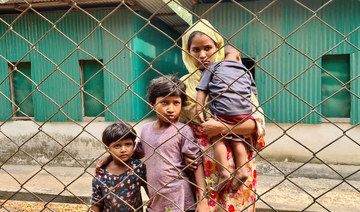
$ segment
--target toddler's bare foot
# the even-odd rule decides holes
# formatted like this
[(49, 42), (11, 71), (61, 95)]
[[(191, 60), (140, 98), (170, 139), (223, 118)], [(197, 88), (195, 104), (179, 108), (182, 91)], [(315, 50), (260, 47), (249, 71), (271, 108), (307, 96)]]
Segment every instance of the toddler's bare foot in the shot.
[(215, 189), (219, 194), (222, 191), (227, 184), (231, 178), (230, 179), (230, 174), (228, 173), (227, 175), (225, 174), (220, 175), (218, 179), (218, 184), (216, 185)]
[(240, 189), (242, 185), (246, 182), (249, 176), (248, 172), (244, 169), (245, 170), (239, 169), (241, 170), (238, 170), (234, 176), (234, 178), (232, 180), (231, 185), (231, 189), (234, 191), (236, 191)]

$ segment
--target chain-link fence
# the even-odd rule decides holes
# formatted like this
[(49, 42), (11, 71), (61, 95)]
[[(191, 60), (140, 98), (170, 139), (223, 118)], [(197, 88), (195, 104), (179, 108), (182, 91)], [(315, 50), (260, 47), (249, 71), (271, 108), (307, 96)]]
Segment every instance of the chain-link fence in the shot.
[[(204, 197), (212, 211), (246, 211), (261, 210), (279, 211), (283, 210), (350, 211), (359, 209), (359, 176), (360, 62), (360, 2), (356, 0), (315, 0), (271, 0), (219, 1), (195, 0), (63, 1), (25, 1), (3, 1), (0, 5), (0, 46), (1, 158), (1, 210), (12, 211), (11, 200), (24, 200), (40, 202), (41, 206), (35, 210), (58, 210), (52, 203), (57, 202), (78, 203), (82, 210), (90, 210), (91, 180), (95, 177), (94, 166), (98, 160), (108, 154), (101, 140), (101, 132), (112, 122), (130, 122), (138, 133), (137, 137), (145, 147), (145, 157), (141, 162), (159, 172), (147, 172), (148, 180), (143, 181), (150, 191), (150, 200), (142, 189), (143, 201), (140, 206), (128, 200), (136, 188), (130, 187), (129, 194), (120, 194), (114, 189), (142, 176), (138, 172), (139, 165), (130, 168), (129, 174), (111, 187), (100, 182), (105, 188), (99, 202), (111, 197), (117, 204), (127, 206), (130, 212), (163, 201), (168, 201), (169, 206), (163, 209), (170, 211), (194, 209), (202, 199), (184, 206), (178, 205), (173, 193), (165, 193), (172, 184), (179, 192), (184, 185), (200, 188), (189, 176), (193, 173), (185, 170), (191, 165), (175, 164), (168, 145), (176, 139), (190, 139), (184, 129), (190, 126), (202, 151), (205, 182)], [(239, 167), (232, 155), (232, 147), (226, 146), (227, 164), (214, 163), (214, 145), (200, 129), (196, 111), (182, 119), (184, 126), (173, 125), (176, 131), (157, 145), (146, 139), (140, 139), (140, 132), (144, 124), (154, 119), (156, 104), (147, 100), (146, 89), (151, 79), (171, 74), (183, 77), (188, 89), (193, 89), (189, 83), (200, 72), (189, 69), (186, 57), (199, 67), (207, 63), (194, 53), (202, 50), (183, 46), (191, 31), (206, 31), (212, 25), (217, 31), (215, 37), (216, 51), (205, 57), (208, 59), (222, 52), (226, 44), (235, 47), (240, 53), (245, 72), (234, 80), (239, 81), (246, 76), (253, 76), (257, 89), (250, 102), (252, 110), (248, 116), (256, 122), (257, 137), (232, 135), (248, 145), (248, 162)], [(235, 192), (228, 183), (221, 192), (216, 189), (220, 166), (229, 172), (234, 182), (238, 177), (234, 171), (235, 165), (237, 170), (245, 169), (249, 175), (246, 182)], [(217, 126), (227, 132), (218, 138), (226, 138), (245, 121), (236, 124)], [(244, 93), (233, 90), (231, 82), (223, 93), (217, 94), (206, 107), (230, 89), (240, 99), (246, 99)], [(166, 176), (170, 178), (162, 186), (149, 184), (149, 175), (151, 180)], [(166, 164), (169, 170), (175, 170), (177, 177), (170, 177), (160, 171), (161, 163)], [(221, 75), (213, 73), (220, 81), (225, 82)], [(202, 24), (204, 28), (197, 28), (195, 23)], [(160, 119), (169, 120), (166, 116), (159, 115)], [(190, 196), (176, 192), (176, 196)], [(196, 95), (187, 98), (195, 100)], [(218, 130), (210, 129), (209, 134)], [(162, 137), (154, 135), (154, 140)]]

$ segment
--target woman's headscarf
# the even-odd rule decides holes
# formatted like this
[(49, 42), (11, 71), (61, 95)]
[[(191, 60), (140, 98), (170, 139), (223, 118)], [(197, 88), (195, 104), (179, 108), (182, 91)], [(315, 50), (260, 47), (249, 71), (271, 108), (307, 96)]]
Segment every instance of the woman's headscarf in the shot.
[(189, 73), (180, 79), (183, 80), (187, 87), (186, 89), (187, 99), (182, 109), (181, 113), (181, 117), (187, 121), (193, 119), (193, 122), (200, 123), (200, 121), (197, 117), (197, 115), (195, 119), (194, 117), (196, 113), (196, 103), (195, 103), (197, 91), (195, 89), (199, 82), (200, 78), (202, 72), (196, 67), (192, 60), (192, 57), (188, 48), (188, 43), (190, 35), (194, 32), (198, 31), (208, 36), (215, 41), (218, 45), (219, 49), (217, 53), (215, 63), (224, 59), (224, 41), (222, 37), (208, 21), (204, 19), (202, 19), (190, 26), (186, 33), (182, 38), (182, 50), (183, 48), (182, 55), (183, 61)]

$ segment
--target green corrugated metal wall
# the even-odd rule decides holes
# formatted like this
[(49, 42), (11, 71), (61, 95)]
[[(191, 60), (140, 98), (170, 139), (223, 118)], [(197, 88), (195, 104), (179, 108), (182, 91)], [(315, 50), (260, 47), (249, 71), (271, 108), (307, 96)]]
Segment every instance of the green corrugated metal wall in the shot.
[[(1, 54), (0, 65), (1, 69), (0, 76), (1, 76), (0, 83), (0, 91), (6, 96), (0, 95), (1, 107), (0, 120), (4, 121), (10, 119), (12, 112), (11, 105), (9, 100), (11, 99), (10, 93), (10, 89), (9, 72), (8, 62), (15, 62), (21, 59), (24, 63), (30, 61), (30, 56), (26, 53), (32, 48), (29, 44), (19, 37), (12, 32), (8, 30), (8, 26), (1, 22), (0, 29), (1, 37), (2, 39), (0, 43)], [(29, 33), (27, 30), (27, 25), (26, 18), (22, 17), (13, 26), (14, 29), (17, 29), (17, 32), (27, 39), (29, 37)], [(14, 21), (15, 17), (9, 16), (4, 16), (6, 17), (1, 17), (3, 20), (10, 24)], [(5, 56), (6, 60), (2, 58)]]
[[(105, 72), (105, 85), (110, 85), (105, 88), (105, 105), (111, 105), (109, 108), (112, 113), (105, 113), (106, 120), (113, 121), (118, 121), (119, 118), (123, 120), (134, 121), (133, 119), (135, 112), (134, 108), (131, 103), (134, 103), (134, 99), (130, 93), (126, 89), (126, 85), (123, 83), (130, 84), (134, 77), (134, 62), (133, 57), (128, 49), (124, 48), (124, 43), (127, 43), (129, 48), (133, 48), (132, 44), (132, 40), (129, 40), (133, 34), (133, 21), (131, 12), (127, 10), (120, 11), (123, 12), (121, 17), (116, 17), (119, 15), (113, 14), (105, 21), (104, 26), (110, 32), (104, 32), (104, 39), (103, 39), (105, 48), (103, 48), (104, 54), (104, 61), (109, 72)], [(116, 37), (121, 39), (119, 41)]]
[[(29, 14), (23, 15), (15, 22), (13, 29), (33, 44), (37, 43), (36, 48), (40, 53), (33, 51), (27, 56), (23, 58), (31, 49), (30, 45), (10, 31), (0, 42), (1, 55), (11, 62), (31, 62), (32, 77), (41, 92), (36, 91), (34, 95), (35, 121), (81, 121), (81, 97), (79, 92), (80, 78), (79, 60), (94, 59), (92, 58), (102, 59), (108, 71), (104, 70), (105, 90), (105, 102), (111, 112), (105, 112), (106, 121), (116, 121), (120, 119), (128, 121), (136, 121), (142, 118), (140, 114), (144, 114), (144, 107), (135, 107), (143, 104), (136, 96), (129, 91), (125, 92), (127, 87), (124, 83), (128, 85), (132, 83), (143, 69), (135, 70), (134, 66), (138, 67), (135, 55), (129, 50), (124, 47), (124, 42), (131, 49), (140, 44), (134, 44), (135, 39), (130, 39), (138, 29), (140, 21), (130, 10), (120, 9), (113, 13), (101, 23), (108, 31), (99, 28), (94, 30), (99, 24), (93, 19), (102, 20), (111, 10), (91, 11), (92, 18), (82, 12), (71, 12), (55, 26), (66, 35), (68, 39), (55, 30), (48, 33), (52, 26), (48, 21), (36, 14)], [(11, 114), (10, 94), (8, 71), (8, 62), (0, 58), (0, 90), (7, 97), (0, 96), (1, 108), (0, 121), (8, 120)], [(169, 64), (156, 66), (163, 69), (167, 65), (171, 67), (178, 65), (181, 60), (181, 53), (178, 49), (177, 55), (169, 54), (163, 56)], [(66, 12), (47, 12), (42, 14), (51, 22), (57, 22)], [(149, 78), (140, 78), (137, 83), (136, 92), (140, 92), (143, 98), (147, 83)], [(152, 37), (162, 37), (159, 32), (149, 28), (144, 35)], [(9, 15), (0, 17), (10, 24), (17, 16)], [(155, 39), (151, 44), (164, 48), (170, 44), (164, 44)], [(5, 24), (1, 23), (0, 32), (3, 36), (8, 29)], [(78, 49), (69, 39), (80, 44), (79, 48), (83, 49), (86, 53)], [(150, 55), (149, 62), (160, 52)], [(137, 48), (143, 52), (148, 49)], [(135, 87), (133, 84), (130, 88), (135, 91)], [(138, 35), (139, 39), (147, 40)], [(180, 70), (184, 67), (180, 65)], [(42, 38), (47, 33), (49, 34)]]
[[(143, 28), (146, 24), (144, 20), (133, 14), (134, 18), (134, 34), (140, 30), (141, 30), (134, 40), (134, 50), (142, 57), (134, 56), (135, 73), (136, 77), (141, 76), (140, 80), (135, 83), (135, 89), (136, 93), (142, 96), (146, 96), (146, 90), (141, 83), (145, 83), (146, 87), (151, 79), (155, 78), (160, 76), (158, 72), (165, 74), (174, 74), (180, 77), (186, 74), (186, 69), (182, 61), (181, 50), (173, 44), (180, 35), (172, 30), (167, 29), (165, 25), (152, 19), (150, 23), (160, 29), (174, 40), (171, 39), (163, 34), (158, 32), (155, 28), (149, 25)], [(148, 111), (143, 109), (146, 108), (151, 109), (145, 101), (141, 101), (136, 106), (138, 112), (136, 116), (138, 120), (145, 116)], [(148, 63), (151, 63), (152, 69), (150, 68)], [(145, 14), (141, 13), (142, 16), (147, 17)], [(155, 58), (160, 55), (162, 55), (158, 58)], [(156, 36), (152, 35), (156, 34)]]
[[(334, 46), (343, 41), (343, 37), (316, 18), (309, 20), (314, 14), (293, 1), (281, 0), (276, 2), (259, 14), (258, 19), (264, 23), (267, 27), (255, 20), (253, 15), (232, 3), (221, 3), (202, 17), (207, 19), (227, 38), (232, 38), (228, 41), (240, 48), (243, 52), (257, 61), (256, 74), (256, 80), (259, 92), (260, 102), (264, 103), (263, 108), (266, 115), (272, 120), (279, 123), (296, 123), (312, 111), (312, 106), (318, 105), (321, 101), (321, 69), (314, 64), (321, 66), (321, 54), (350, 54), (351, 72), (351, 80), (360, 75), (360, 52), (355, 48), (345, 42), (331, 51)], [(350, 0), (346, 1), (336, 0), (317, 12), (317, 16), (341, 33), (346, 36), (359, 27), (360, 13), (360, 3), (356, 0)], [(272, 0), (241, 2), (239, 3), (255, 14), (263, 10)], [(360, 100), (352, 94), (351, 100), (352, 104), (351, 119), (352, 124), (358, 123), (360, 119), (359, 104)], [(308, 8), (316, 10), (328, 1), (322, 0), (301, 1)], [(346, 39), (359, 49), (360, 29)], [(302, 123), (320, 123), (322, 118), (318, 115), (313, 113), (305, 119)], [(194, 6), (194, 11), (200, 16), (213, 5), (203, 4)], [(351, 91), (360, 96), (360, 79), (358, 78), (351, 83)], [(286, 44), (276, 33), (287, 39)], [(305, 22), (308, 22), (294, 33), (292, 33)], [(300, 97), (303, 101), (294, 96), (291, 92)], [(320, 105), (316, 110), (321, 113)], [(303, 53), (296, 51), (293, 46)], [(289, 90), (284, 90), (284, 85)], [(245, 28), (244, 26), (250, 22)], [(242, 31), (238, 32), (243, 27)]]

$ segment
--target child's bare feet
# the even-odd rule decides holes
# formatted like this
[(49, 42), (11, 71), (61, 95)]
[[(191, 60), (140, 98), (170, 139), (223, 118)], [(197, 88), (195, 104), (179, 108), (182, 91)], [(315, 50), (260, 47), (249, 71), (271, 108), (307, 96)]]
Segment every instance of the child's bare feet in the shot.
[(249, 176), (248, 172), (246, 171), (245, 167), (242, 167), (236, 172), (232, 180), (231, 185), (230, 185), (232, 190), (235, 191), (239, 190), (241, 187), (247, 180)]
[(220, 173), (219, 177), (218, 178), (218, 183), (215, 188), (215, 189), (218, 193), (221, 192), (230, 180), (231, 178), (230, 179), (230, 175), (227, 171), (226, 173)]

